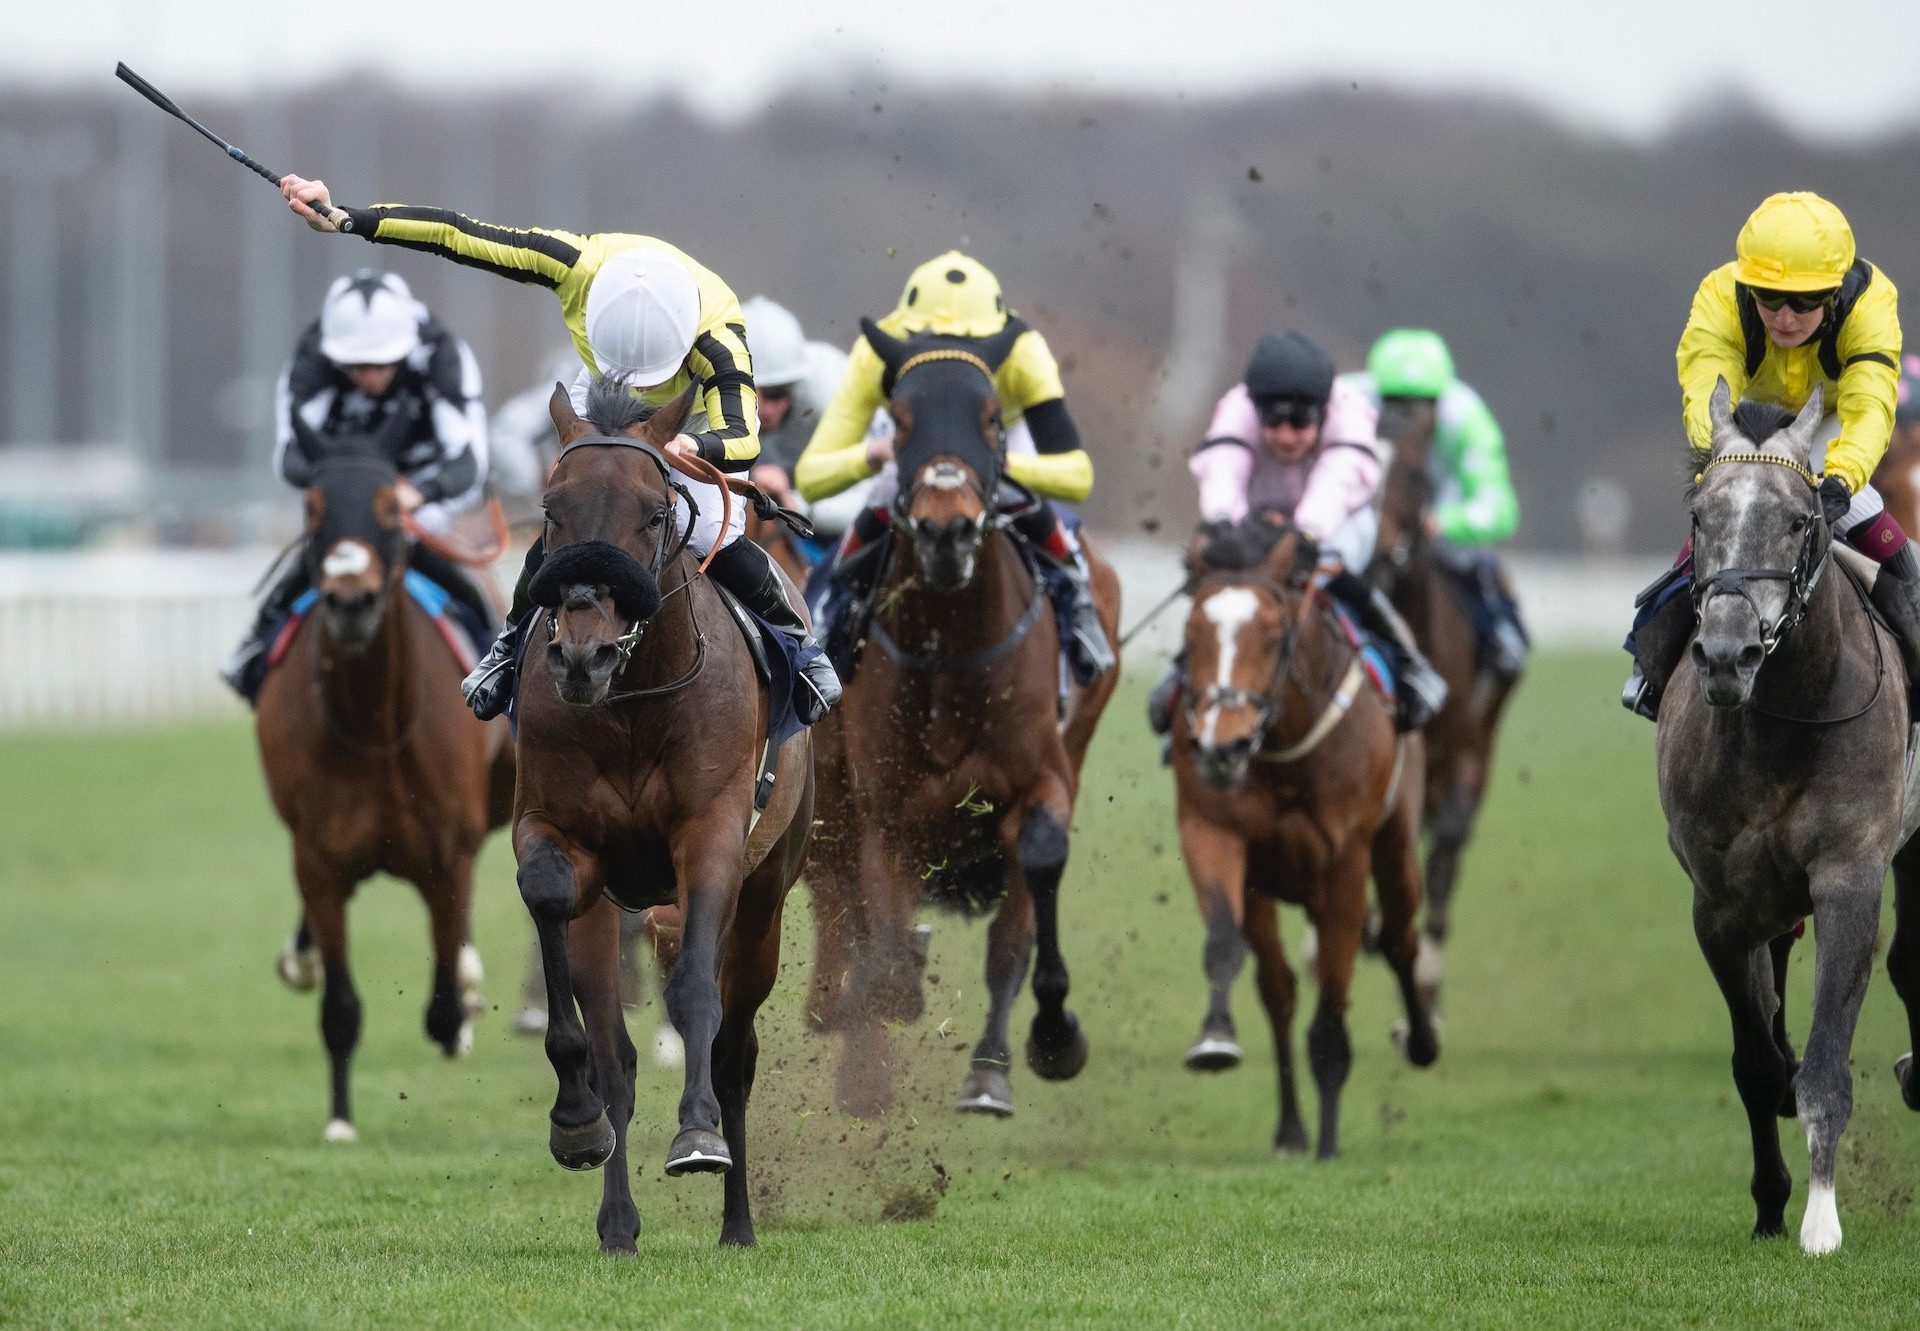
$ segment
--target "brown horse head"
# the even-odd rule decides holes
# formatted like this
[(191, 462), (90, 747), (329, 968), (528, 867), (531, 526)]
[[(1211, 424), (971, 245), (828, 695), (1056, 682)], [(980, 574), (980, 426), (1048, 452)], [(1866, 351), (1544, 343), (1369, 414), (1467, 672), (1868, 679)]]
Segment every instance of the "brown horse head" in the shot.
[(1199, 777), (1217, 789), (1233, 789), (1244, 783), (1254, 756), (1285, 705), (1284, 691), (1302, 623), (1311, 548), (1290, 525), (1268, 544), (1258, 532), (1235, 540), (1216, 535), (1202, 551), (1208, 567), (1196, 586), (1185, 632), (1188, 687), (1184, 690), (1188, 738)]
[(1369, 576), (1392, 595), (1420, 558), (1426, 534), (1427, 515), (1434, 498), (1428, 463), (1431, 443), (1437, 424), (1437, 398), (1395, 396), (1382, 399), (1377, 431), (1380, 438), (1393, 444), (1393, 458), (1382, 486), (1376, 554)]
[(376, 436), (320, 436), (295, 413), (293, 418), (296, 441), (305, 456), (315, 461), (313, 480), (305, 495), (306, 531), (303, 559), (317, 598), (319, 618), (330, 642), (351, 655), (367, 649), (383, 621), (391, 591), (406, 567), (406, 541), (397, 487), (398, 474), (392, 460), (404, 437), (408, 420), (396, 411)]
[(606, 700), (613, 679), (630, 654), (642, 626), (660, 605), (659, 575), (684, 541), (674, 522), (672, 497), (659, 451), (681, 431), (691, 410), (692, 388), (657, 410), (640, 403), (621, 380), (601, 377), (591, 386), (585, 419), (574, 411), (566, 390), (557, 384), (549, 408), (562, 447), (543, 496), (545, 557), (528, 590), (532, 601), (549, 612), (548, 665), (560, 697), (571, 706), (594, 706)]
[(1006, 459), (999, 400), (993, 377), (1026, 326), (1012, 323), (999, 334), (982, 339), (922, 335), (906, 342), (889, 336), (870, 320), (862, 320), (863, 333), (885, 367), (883, 379), (895, 425), (895, 461), (899, 479), (894, 519), (910, 537), (920, 580), (936, 591), (955, 592), (971, 583)]

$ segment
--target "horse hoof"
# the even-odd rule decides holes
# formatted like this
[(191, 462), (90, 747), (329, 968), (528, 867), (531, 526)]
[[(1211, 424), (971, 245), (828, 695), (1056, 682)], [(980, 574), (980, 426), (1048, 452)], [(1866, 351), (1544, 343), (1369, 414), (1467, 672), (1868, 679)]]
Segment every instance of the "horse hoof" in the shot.
[(1430, 1023), (1422, 1037), (1416, 1039), (1408, 1022), (1403, 1019), (1393, 1023), (1390, 1029), (1390, 1037), (1397, 1050), (1415, 1067), (1425, 1068), (1437, 1061), (1440, 1051), (1439, 1026), (1437, 1022)]
[(1910, 1052), (1898, 1058), (1894, 1066), (1895, 1078), (1900, 1087), (1903, 1101), (1910, 1110), (1920, 1111), (1920, 1077), (1915, 1076), (1915, 1066), (1914, 1055)]
[(1276, 1153), (1284, 1155), (1304, 1155), (1310, 1150), (1310, 1143), (1303, 1123), (1297, 1122), (1282, 1125), (1276, 1134), (1275, 1145)]
[(1049, 1020), (1045, 1014), (1036, 1015), (1031, 1026), (1027, 1050), (1028, 1065), (1035, 1074), (1046, 1080), (1061, 1081), (1072, 1079), (1085, 1067), (1089, 1055), (1088, 1044), (1075, 1015), (1063, 1011), (1058, 1018)]
[(954, 1107), (960, 1113), (982, 1114), (1004, 1119), (1012, 1116), (1014, 1111), (1009, 1077), (1005, 1068), (995, 1064), (973, 1064), (956, 1099)]
[(452, 1047), (447, 1050), (447, 1057), (452, 1058), (463, 1057), (470, 1053), (474, 1044), (473, 1023), (470, 1017), (462, 1023), (455, 1037)]
[(357, 1131), (349, 1121), (339, 1118), (333, 1118), (328, 1123), (324, 1131), (323, 1138), (326, 1143), (349, 1144), (357, 1141)]
[(669, 1150), (665, 1167), (666, 1175), (675, 1177), (693, 1173), (724, 1173), (732, 1167), (732, 1159), (726, 1143), (718, 1133), (702, 1128), (685, 1128), (677, 1135)]
[(1243, 1060), (1242, 1049), (1232, 1037), (1213, 1034), (1204, 1034), (1184, 1055), (1184, 1064), (1187, 1069), (1197, 1072), (1220, 1072), (1237, 1068)]
[(614, 1151), (616, 1142), (614, 1131), (603, 1109), (593, 1121), (570, 1128), (554, 1122), (550, 1124), (550, 1150), (557, 1163), (570, 1170), (585, 1171), (596, 1169), (605, 1164)]
[(663, 1023), (656, 1032), (652, 1048), (653, 1061), (658, 1067), (670, 1069), (683, 1067), (685, 1060), (684, 1041), (675, 1028)]
[(1807, 1204), (1800, 1233), (1800, 1246), (1805, 1253), (1818, 1256), (1832, 1253), (1841, 1246), (1842, 1232), (1832, 1186), (1815, 1183), (1810, 1186)]
[(294, 992), (312, 992), (317, 986), (323, 968), (318, 947), (299, 948), (290, 940), (276, 959), (276, 972), (283, 983)]
[(516, 1033), (529, 1036), (543, 1035), (547, 1030), (549, 1022), (548, 1013), (544, 1008), (529, 1006), (520, 1010), (515, 1016), (513, 1025)]
[(1317, 929), (1309, 923), (1303, 930), (1300, 942), (1300, 972), (1317, 976), (1317, 966), (1318, 946)]

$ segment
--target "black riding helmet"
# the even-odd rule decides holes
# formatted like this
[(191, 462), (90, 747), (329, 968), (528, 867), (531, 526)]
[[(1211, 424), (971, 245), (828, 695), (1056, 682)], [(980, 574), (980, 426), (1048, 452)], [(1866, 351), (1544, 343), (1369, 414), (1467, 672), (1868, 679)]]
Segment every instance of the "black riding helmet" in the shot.
[(1245, 387), (1256, 405), (1277, 400), (1323, 405), (1329, 400), (1336, 370), (1331, 358), (1319, 345), (1302, 333), (1291, 330), (1263, 338), (1254, 349), (1245, 373)]

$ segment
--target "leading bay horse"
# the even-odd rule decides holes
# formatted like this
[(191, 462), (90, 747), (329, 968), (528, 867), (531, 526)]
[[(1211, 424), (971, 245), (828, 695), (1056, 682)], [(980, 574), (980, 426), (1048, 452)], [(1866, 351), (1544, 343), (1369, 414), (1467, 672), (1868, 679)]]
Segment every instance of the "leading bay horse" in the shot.
[[(1799, 1243), (1808, 1254), (1829, 1253), (1842, 1242), (1834, 1185), (1838, 1147), (1852, 1108), (1851, 1044), (1871, 969), (1884, 879), (1893, 866), (1898, 923), (1888, 955), (1889, 973), (1920, 1041), (1920, 854), (1909, 840), (1915, 825), (1914, 777), (1905, 770), (1911, 717), (1896, 642), (1870, 611), (1866, 590), (1848, 577), (1817, 498), (1811, 458), (1823, 406), (1818, 388), (1797, 417), (1762, 402), (1732, 406), (1724, 379), (1709, 399), (1713, 436), (1691, 499), (1694, 601), (1699, 624), (1688, 652), (1694, 668), (1676, 670), (1663, 696), (1657, 723), (1658, 782), (1671, 847), (1692, 881), (1694, 932), (1733, 1019), (1733, 1076), (1750, 1123), (1756, 1237), (1781, 1235), (1792, 1182), (1780, 1148), (1777, 1117), (1797, 1117), (1806, 1134), (1812, 1172)], [(1796, 1064), (1781, 1008), (1794, 930), (1811, 914), (1816, 948), (1812, 1022), (1802, 1060)], [(1920, 1094), (1910, 1053), (1895, 1068), (1907, 1106), (1920, 1110)]]
[(1275, 1149), (1302, 1153), (1309, 1143), (1299, 1106), (1291, 1041), (1297, 991), (1278, 928), (1276, 902), (1300, 905), (1317, 934), (1318, 1007), (1306, 1034), (1309, 1064), (1320, 1093), (1318, 1156), (1337, 1154), (1339, 1101), (1352, 1057), (1344, 1010), (1368, 915), (1367, 883), (1372, 876), (1380, 905), (1379, 945), (1399, 984), (1407, 1018), (1396, 1037), (1411, 1064), (1427, 1067), (1439, 1056), (1438, 1035), (1416, 981), (1415, 919), (1422, 891), (1416, 850), (1423, 769), (1420, 734), (1395, 736), (1390, 704), (1364, 681), (1360, 656), (1310, 583), (1315, 557), (1290, 525), (1266, 552), (1250, 528), (1213, 539), (1197, 553), (1193, 605), (1185, 629), (1187, 686), (1171, 732), (1178, 833), (1207, 934), (1204, 956), (1212, 999), (1198, 1048), (1235, 1045), (1226, 998), (1249, 946), (1255, 955), (1258, 988), (1273, 1031), (1281, 1101)]
[[(331, 1068), (331, 1105), (327, 1141), (356, 1140), (350, 1098), (350, 1064), (361, 1031), (362, 1009), (348, 966), (346, 905), (359, 883), (379, 871), (414, 882), (429, 909), (434, 959), (425, 1030), (450, 1057), (469, 1049), (482, 966), (468, 938), (473, 868), (486, 834), (506, 821), (514, 783), (506, 724), (480, 722), (462, 705), (458, 686), (464, 667), (404, 585), (409, 551), (391, 460), (397, 438), (317, 438), (295, 414), (306, 455), (322, 460), (305, 498), (306, 532), (302, 553), (317, 599), (285, 648), (283, 662), (268, 674), (256, 701), (256, 737), (272, 803), (292, 835), (295, 876), (303, 906), (303, 932), (318, 953), (323, 990), (320, 1025)], [(406, 428), (397, 415), (388, 432)]]
[[(1011, 335), (975, 340), (932, 337), (902, 343), (867, 323), (865, 334), (889, 370), (899, 492), (865, 649), (839, 708), (819, 728), (820, 830), (809, 870), (818, 948), (808, 1014), (816, 1027), (844, 1033), (837, 1099), (850, 1113), (877, 1114), (892, 1104), (893, 1078), (885, 1021), (916, 1021), (923, 1011), (924, 944), (915, 937), (914, 916), (922, 897), (968, 916), (994, 911), (985, 963), (990, 1011), (955, 1106), (963, 1112), (1011, 1115), (1009, 1017), (1037, 946), (1033, 988), (1039, 1006), (1027, 1046), (1028, 1066), (1045, 1079), (1071, 1079), (1088, 1059), (1087, 1042), (1066, 1002), (1070, 980), (1059, 939), (1059, 896), (1080, 772), (1096, 723), (1116, 684), (1117, 668), (1072, 694), (1061, 715), (1059, 637), (1043, 586), (998, 511), (1006, 459), (993, 373), (1011, 349)], [(1119, 586), (1111, 568), (1089, 550), (1096, 601), (1110, 637), (1117, 637)]]
[(538, 932), (551, 1015), (544, 1043), (558, 1080), (549, 1145), (557, 1162), (573, 1170), (605, 1167), (597, 1230), (604, 1252), (633, 1253), (639, 1226), (626, 1164), (637, 1058), (622, 1017), (618, 959), (621, 909), (678, 917), (678, 950), (663, 996), (685, 1044), (684, 1088), (666, 1173), (726, 1172), (721, 1244), (752, 1245), (745, 1116), (759, 1052), (754, 1019), (777, 977), (782, 904), (801, 867), (812, 823), (812, 764), (809, 732), (797, 731), (779, 749), (770, 798), (758, 813), (755, 798), (773, 708), (745, 640), (715, 585), (702, 575), (674, 506), (666, 445), (682, 430), (692, 391), (657, 411), (645, 408), (616, 380), (600, 379), (592, 388), (584, 420), (558, 388), (549, 405), (562, 447), (543, 497), (545, 558), (528, 589), (540, 612), (530, 631), (517, 693), (519, 780), (512, 828), (521, 892)]
[(1394, 398), (1383, 404), (1379, 433), (1395, 443), (1394, 456), (1383, 486), (1379, 542), (1368, 575), (1388, 596), (1413, 630), (1417, 643), (1448, 684), (1447, 701), (1423, 729), (1426, 757), (1424, 820), (1427, 833), (1424, 916), (1419, 970), (1428, 1003), (1438, 1012), (1444, 946), (1449, 938), (1451, 906), (1464, 850), (1472, 835), (1490, 774), (1493, 748), (1502, 714), (1520, 676), (1503, 673), (1477, 653), (1473, 620), (1456, 577), (1443, 563), (1429, 522), (1433, 499), (1428, 454), (1436, 425), (1436, 403), (1430, 399)]

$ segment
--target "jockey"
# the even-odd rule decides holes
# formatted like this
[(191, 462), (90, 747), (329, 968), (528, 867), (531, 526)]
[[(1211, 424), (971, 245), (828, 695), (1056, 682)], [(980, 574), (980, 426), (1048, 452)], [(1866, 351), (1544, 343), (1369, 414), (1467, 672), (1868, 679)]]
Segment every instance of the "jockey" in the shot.
[(806, 339), (798, 319), (791, 312), (765, 296), (752, 296), (742, 306), (754, 348), (762, 454), (749, 475), (756, 485), (787, 507), (807, 513), (818, 537), (839, 539), (864, 505), (868, 482), (810, 507), (793, 487), (793, 471), (840, 385), (849, 360), (847, 353), (827, 342)]
[[(1066, 406), (1059, 367), (1043, 336), (1006, 308), (998, 279), (981, 262), (954, 250), (921, 264), (909, 277), (897, 308), (877, 323), (884, 332), (903, 339), (925, 334), (964, 338), (989, 338), (1013, 324), (1023, 328), (994, 377), (1005, 439), (1007, 481), (994, 503), (1035, 554), (1060, 624), (1064, 651), (1074, 680), (1084, 686), (1114, 666), (1116, 658), (1091, 597), (1085, 556), (1076, 533), (1055, 514), (1049, 498), (1078, 503), (1091, 492), (1094, 470)], [(875, 568), (876, 538), (889, 528), (897, 485), (891, 431), (874, 425), (886, 405), (883, 362), (863, 335), (852, 346), (846, 373), (795, 469), (796, 486), (813, 504), (879, 474), (863, 508), (843, 538), (819, 617), (832, 635), (855, 596), (870, 591)]]
[(1525, 664), (1529, 643), (1514, 602), (1501, 583), (1498, 563), (1491, 548), (1512, 538), (1519, 519), (1519, 503), (1511, 482), (1502, 430), (1480, 394), (1456, 376), (1450, 351), (1439, 333), (1424, 329), (1394, 329), (1379, 337), (1369, 354), (1367, 372), (1354, 378), (1375, 404), (1389, 398), (1421, 398), (1435, 402), (1435, 423), (1429, 465), (1435, 496), (1430, 522), (1439, 558), (1474, 600), (1472, 616), (1483, 660), (1504, 678), (1516, 678)]
[[(1337, 377), (1326, 352), (1302, 333), (1291, 331), (1262, 339), (1253, 352), (1243, 381), (1229, 390), (1218, 403), (1207, 434), (1188, 461), (1198, 487), (1202, 523), (1232, 525), (1267, 512), (1285, 515), (1318, 547), (1323, 564), (1334, 570), (1324, 584), (1396, 657), (1396, 728), (1403, 732), (1423, 726), (1445, 701), (1447, 686), (1415, 644), (1410, 630), (1378, 589), (1359, 576), (1371, 560), (1379, 524), (1375, 503), (1390, 451), (1377, 435), (1378, 411), (1358, 375)], [(1185, 664), (1178, 657), (1149, 697), (1148, 718), (1155, 733), (1168, 734)]]
[[(1881, 566), (1870, 596), (1895, 632), (1909, 680), (1920, 683), (1920, 568), (1905, 533), (1868, 480), (1888, 446), (1897, 409), (1901, 340), (1895, 287), (1874, 264), (1857, 257), (1852, 230), (1838, 207), (1814, 193), (1772, 194), (1751, 214), (1735, 240), (1736, 259), (1710, 272), (1699, 286), (1676, 353), (1687, 437), (1696, 454), (1712, 449), (1709, 399), (1720, 379), (1725, 378), (1735, 398), (1765, 401), (1797, 413), (1818, 385), (1830, 410), (1822, 424), (1812, 466), (1822, 469), (1818, 498), (1835, 535)], [(1634, 632), (1672, 605), (1692, 615), (1691, 599), (1678, 594), (1691, 585), (1691, 542), (1685, 544), (1674, 566), (1642, 595)], [(1637, 662), (1621, 699), (1628, 708), (1652, 720), (1677, 656), (1647, 679)], [(1674, 634), (1682, 650), (1688, 635)]]
[[(409, 422), (392, 460), (400, 476), (400, 499), (420, 526), (439, 534), (481, 495), (488, 471), (487, 423), (477, 362), (469, 347), (429, 313), (399, 276), (368, 269), (337, 279), (328, 290), (319, 318), (306, 328), (277, 384), (275, 469), (291, 486), (308, 487), (319, 459), (308, 456), (295, 435), (295, 417), (317, 434), (375, 436), (398, 415)], [(295, 560), (264, 597), (250, 631), (220, 672), (230, 685), (247, 698), (257, 691), (265, 666), (268, 633), (309, 584), (305, 565)], [(494, 618), (479, 590), (451, 564), (422, 545), (412, 553), (413, 566), (473, 607), (484, 625)]]
[[(626, 376), (643, 402), (665, 406), (693, 386), (697, 404), (684, 432), (664, 449), (677, 458), (699, 457), (723, 471), (745, 471), (760, 451), (752, 358), (743, 334), (744, 316), (732, 291), (718, 276), (663, 240), (637, 234), (607, 233), (583, 235), (555, 229), (498, 227), (444, 209), (379, 205), (345, 210), (348, 230), (371, 241), (421, 250), (555, 292), (582, 364), (570, 391), (576, 411), (583, 411), (594, 374)], [(794, 704), (803, 722), (814, 723), (838, 700), (840, 688), (831, 663), (817, 650), (802, 615), (788, 599), (783, 578), (760, 547), (744, 539), (745, 505), (733, 506), (731, 521), (723, 532), (720, 488), (682, 476), (693, 503), (675, 493), (675, 520), (691, 529), (690, 547), (702, 556), (719, 547), (708, 573), (757, 615), (799, 642), (801, 666)], [(514, 596), (513, 621), (462, 686), (470, 705), (482, 720), (501, 714), (512, 698), (519, 624), (526, 621), (526, 588), (544, 555), (543, 543), (534, 543)], [(289, 175), (280, 184), (291, 208), (315, 229), (332, 233), (331, 202), (325, 183)]]

